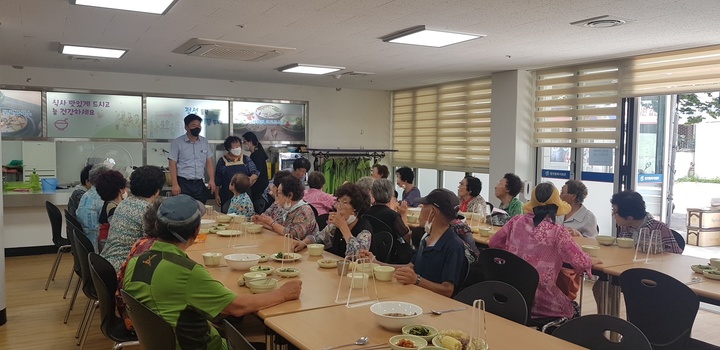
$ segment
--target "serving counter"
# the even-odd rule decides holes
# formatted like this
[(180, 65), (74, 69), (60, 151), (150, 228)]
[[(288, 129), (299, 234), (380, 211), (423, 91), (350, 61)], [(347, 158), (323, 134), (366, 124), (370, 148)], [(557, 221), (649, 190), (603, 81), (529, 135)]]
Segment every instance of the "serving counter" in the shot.
[(40, 252), (53, 251), (47, 246), (53, 246), (51, 235), (51, 227), (45, 206), (46, 201), (53, 203), (62, 211), (67, 208), (67, 203), (74, 189), (61, 189), (55, 193), (9, 192), (3, 192), (4, 230), (4, 245), (10, 255), (20, 255)]

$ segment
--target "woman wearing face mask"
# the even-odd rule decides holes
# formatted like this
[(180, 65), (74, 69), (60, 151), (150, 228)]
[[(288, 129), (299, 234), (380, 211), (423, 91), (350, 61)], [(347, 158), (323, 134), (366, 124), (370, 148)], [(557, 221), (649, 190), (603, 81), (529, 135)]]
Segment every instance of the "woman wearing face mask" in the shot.
[(242, 135), (243, 150), (250, 152), (250, 157), (259, 172), (259, 176), (255, 182), (251, 186), (251, 198), (256, 208), (255, 209), (257, 213), (261, 213), (270, 205), (264, 203), (263, 194), (269, 183), (269, 175), (267, 167), (267, 162), (268, 156), (258, 138), (253, 132), (247, 132)]
[(234, 196), (229, 187), (232, 178), (235, 174), (242, 173), (249, 177), (251, 185), (256, 182), (260, 174), (256, 167), (255, 163), (247, 156), (243, 155), (243, 151), (241, 139), (235, 136), (229, 136), (224, 142), (224, 146), (227, 151), (225, 155), (218, 160), (215, 171), (215, 184), (219, 187), (215, 194), (216, 204), (220, 207), (222, 212), (226, 214), (229, 200)]
[(302, 200), (304, 193), (304, 186), (300, 180), (293, 176), (287, 176), (280, 179), (275, 198), (275, 203), (282, 209), (280, 217), (275, 220), (270, 216), (266, 215), (256, 215), (251, 218), (253, 222), (261, 224), (266, 228), (280, 235), (289, 235), (294, 238), (300, 240), (318, 231), (317, 225), (313, 210), (306, 202)]
[(328, 220), (328, 224), (323, 230), (307, 236), (301, 241), (294, 241), (294, 251), (300, 251), (312, 243), (321, 243), (325, 245), (325, 250), (341, 257), (358, 255), (359, 250), (370, 250), (372, 226), (361, 215), (370, 207), (370, 198), (368, 194), (355, 184), (349, 183), (339, 187), (336, 192), (337, 201), (334, 206), (337, 212), (331, 212)]

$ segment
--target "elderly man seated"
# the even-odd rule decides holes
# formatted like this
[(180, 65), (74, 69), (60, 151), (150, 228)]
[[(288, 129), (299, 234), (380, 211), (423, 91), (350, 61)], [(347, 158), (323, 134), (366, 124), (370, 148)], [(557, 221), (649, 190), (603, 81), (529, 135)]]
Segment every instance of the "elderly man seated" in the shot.
[(150, 250), (132, 259), (127, 266), (124, 282), (125, 291), (168, 321), (173, 327), (177, 336), (176, 349), (196, 349), (225, 350), (228, 346), (209, 321), (221, 315), (241, 316), (268, 307), (299, 298), (302, 283), (298, 280), (288, 281), (276, 290), (261, 294), (247, 294), (237, 295), (212, 277), (204, 267), (189, 258), (185, 252), (193, 243), (198, 234), (204, 206), (187, 195), (180, 195), (166, 199), (158, 208), (157, 217), (157, 234), (159, 240), (155, 242)]

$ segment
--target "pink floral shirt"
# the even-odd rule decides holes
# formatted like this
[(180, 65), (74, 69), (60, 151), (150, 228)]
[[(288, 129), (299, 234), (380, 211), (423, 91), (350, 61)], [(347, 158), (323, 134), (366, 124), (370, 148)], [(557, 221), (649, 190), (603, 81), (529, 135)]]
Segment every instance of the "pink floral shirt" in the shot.
[(317, 211), (319, 215), (327, 214), (334, 207), (335, 197), (318, 189), (308, 188), (305, 192), (303, 198), (307, 203), (312, 205)]
[(592, 262), (589, 256), (575, 243), (567, 229), (560, 224), (553, 224), (547, 220), (534, 227), (533, 220), (533, 214), (523, 214), (511, 218), (489, 241), (489, 247), (506, 250), (519, 256), (535, 267), (539, 274), (539, 283), (531, 312), (532, 318), (553, 317), (572, 317), (574, 310), (570, 300), (556, 285), (556, 280), (564, 262), (572, 265), (575, 271), (579, 273), (586, 271), (590, 274)]

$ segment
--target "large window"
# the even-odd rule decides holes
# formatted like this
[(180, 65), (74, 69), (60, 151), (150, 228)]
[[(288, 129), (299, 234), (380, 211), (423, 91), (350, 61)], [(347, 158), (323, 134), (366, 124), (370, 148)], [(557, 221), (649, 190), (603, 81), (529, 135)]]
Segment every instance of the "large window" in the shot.
[(398, 150), (393, 157), (394, 165), (446, 170), (467, 171), (474, 169), (485, 169), (489, 168), (490, 145), (491, 77), (393, 92), (393, 147)]

